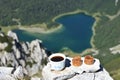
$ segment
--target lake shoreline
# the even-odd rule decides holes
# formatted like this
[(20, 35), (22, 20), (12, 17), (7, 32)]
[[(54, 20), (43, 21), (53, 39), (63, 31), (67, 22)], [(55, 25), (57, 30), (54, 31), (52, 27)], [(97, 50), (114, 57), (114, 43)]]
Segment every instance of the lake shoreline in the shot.
[[(61, 14), (57, 16), (55, 16), (52, 20), (52, 22), (56, 22), (56, 18), (57, 19), (64, 16), (77, 14), (81, 13), (85, 13), (84, 14), (92, 17), (95, 18), (95, 22), (93, 24), (92, 29), (92, 33), (93, 33), (90, 40), (91, 48), (86, 49), (80, 53), (82, 53), (88, 51), (92, 51), (89, 49), (93, 49), (94, 48), (95, 49), (96, 48), (93, 42), (94, 42), (94, 36), (96, 35), (95, 30), (95, 28), (98, 22), (99, 22), (99, 18), (95, 16), (97, 15), (95, 14), (90, 14), (86, 11), (80, 10), (75, 10), (75, 11)], [(25, 26), (26, 27), (22, 26), (18, 26), (20, 27), (16, 29), (18, 29), (23, 30), (34, 33), (39, 33), (46, 34), (55, 32), (59, 30), (64, 27), (62, 24), (59, 24), (59, 26), (49, 29), (46, 28), (46, 24), (44, 23), (45, 24), (45, 28), (43, 27), (35, 27), (33, 26), (29, 28)], [(39, 24), (39, 26), (40, 26), (40, 25)], [(31, 30), (31, 28), (32, 28), (32, 29)]]
[[(91, 44), (91, 48), (86, 49), (80, 53), (83, 55), (84, 55), (90, 52), (93, 52), (93, 48), (95, 51), (96, 48), (94, 42), (94, 36), (97, 34), (95, 32), (95, 28), (100, 20), (101, 19), (97, 17), (98, 15), (101, 16), (100, 13), (89, 14), (87, 11), (77, 10), (75, 11), (66, 13), (62, 14), (61, 14), (57, 16), (52, 19), (53, 22), (57, 19), (64, 16), (77, 14), (82, 13), (83, 13), (87, 15), (91, 15), (94, 19), (95, 17), (95, 21), (92, 27), (92, 33), (93, 33), (91, 37), (90, 44)], [(72, 52), (75, 53), (77, 52)], [(70, 51), (71, 53), (71, 50)]]
[[(43, 33), (44, 34), (55, 32), (61, 29), (62, 27), (64, 27), (62, 24), (59, 23), (59, 25), (53, 28), (49, 29), (47, 28), (47, 24), (44, 23), (45, 24), (45, 28), (44, 27), (31, 27), (29, 28), (29, 27), (24, 27), (22, 26), (17, 29), (24, 30), (29, 32), (33, 32), (33, 33)], [(56, 16), (52, 19), (52, 22), (56, 22), (56, 19), (60, 18), (60, 17), (67, 16), (67, 15), (79, 14), (79, 13), (85, 13), (87, 15), (89, 14), (86, 11), (80, 10), (79, 9), (71, 12), (64, 13), (57, 16)], [(39, 24), (41, 26), (42, 24)], [(32, 29), (31, 28), (32, 28)]]
[[(101, 14), (98, 13), (90, 14), (86, 11), (82, 10), (77, 9), (79, 10), (76, 10), (74, 11), (61, 14), (53, 18), (52, 21), (55, 22), (55, 20), (59, 18), (64, 16), (77, 14), (82, 13), (86, 14), (84, 15), (89, 15), (93, 17), (94, 19), (95, 17), (95, 21), (92, 27), (92, 29), (93, 33), (92, 31), (93, 34), (91, 38), (90, 43), (92, 47), (91, 49), (94, 48), (95, 49), (96, 48), (93, 42), (94, 42), (94, 36), (96, 35), (95, 30), (95, 26), (96, 28), (97, 24), (99, 21), (100, 19), (96, 16)], [(91, 48), (87, 49), (84, 51), (82, 52), (88, 51), (92, 51), (89, 49)]]
[(56, 22), (54, 21), (59, 18), (64, 16), (76, 14), (83, 13), (88, 13), (86, 11), (80, 10), (79, 9), (71, 12), (69, 12), (63, 13), (59, 15), (54, 17), (52, 20), (52, 22)]
[(51, 29), (47, 29), (39, 27), (29, 27), (31, 28), (27, 27), (23, 27), (17, 28), (20, 30), (24, 30), (28, 32), (37, 33), (39, 33), (46, 34), (55, 32), (61, 29), (62, 29), (63, 25), (61, 24), (60, 24), (56, 27)]
[(100, 15), (99, 16), (101, 15), (99, 13), (95, 13), (96, 14), (93, 14), (94, 19), (95, 17), (95, 21), (92, 27), (93, 35), (92, 35), (90, 43), (93, 49), (94, 48), (95, 49), (96, 48), (94, 44), (94, 36), (96, 35), (95, 31), (95, 27), (96, 28), (98, 23), (100, 20), (101, 19), (96, 16)]

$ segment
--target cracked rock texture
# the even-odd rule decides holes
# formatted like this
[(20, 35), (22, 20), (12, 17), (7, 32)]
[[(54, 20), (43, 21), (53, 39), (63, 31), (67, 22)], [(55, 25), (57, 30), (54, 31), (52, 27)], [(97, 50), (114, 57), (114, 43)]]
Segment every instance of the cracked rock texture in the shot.
[[(109, 73), (102, 67), (98, 59), (95, 59), (95, 63), (92, 65), (87, 65), (83, 63), (82, 66), (78, 67), (74, 67), (73, 65), (69, 65), (68, 67), (68, 64), (71, 64), (71, 60), (70, 58), (66, 59), (70, 61), (66, 61), (66, 65), (67, 64), (65, 67), (66, 68), (60, 71), (54, 71), (50, 69), (50, 65), (52, 64), (49, 63), (44, 67), (42, 72), (43, 78), (45, 80), (113, 80), (112, 77), (110, 77)], [(83, 60), (85, 59), (83, 58), (82, 58)]]

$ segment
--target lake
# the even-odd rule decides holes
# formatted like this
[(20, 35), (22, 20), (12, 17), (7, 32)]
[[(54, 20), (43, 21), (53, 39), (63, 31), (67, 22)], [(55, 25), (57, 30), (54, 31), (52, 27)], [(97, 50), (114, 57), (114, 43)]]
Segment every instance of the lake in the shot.
[(20, 30), (14, 30), (14, 32), (16, 32), (18, 36), (21, 41), (31, 41), (37, 38), (38, 39), (42, 40), (43, 41), (43, 45), (49, 50), (53, 52), (60, 52), (63, 48), (67, 48), (73, 51), (74, 52), (80, 53), (81, 52), (88, 48), (92, 48), (91, 47), (90, 41), (93, 34), (92, 27), (95, 21), (95, 19), (93, 17), (86, 15), (82, 13), (78, 14), (76, 14), (64, 16), (57, 19), (56, 22), (61, 24), (63, 25), (62, 29), (59, 30), (55, 32), (47, 34), (36, 33), (32, 33)]

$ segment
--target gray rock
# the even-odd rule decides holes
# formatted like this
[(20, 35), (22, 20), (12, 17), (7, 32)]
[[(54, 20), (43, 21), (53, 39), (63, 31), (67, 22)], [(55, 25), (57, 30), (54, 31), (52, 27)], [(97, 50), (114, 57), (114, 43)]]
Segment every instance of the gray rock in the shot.
[(75, 76), (75, 72), (74, 72), (68, 68), (66, 68), (62, 71), (51, 71), (49, 62), (47, 65), (47, 66), (44, 67), (42, 71), (43, 79), (46, 80), (65, 80), (70, 78), (74, 76)]
[(13, 31), (8, 31), (7, 35), (10, 37), (11, 37), (18, 42), (19, 42), (18, 38), (16, 34), (17, 33), (11, 32)]
[(41, 78), (37, 77), (32, 77), (31, 80), (43, 80)]
[(0, 80), (19, 80), (17, 79), (16, 79), (10, 75), (2, 74), (0, 74)]
[[(103, 67), (102, 68), (98, 59), (94, 59), (97, 61), (92, 65), (85, 65), (84, 62), (81, 66), (77, 67), (74, 67), (70, 62), (71, 66), (67, 67), (65, 67), (65, 69), (61, 71), (53, 71), (50, 69), (50, 65), (52, 64), (49, 63), (44, 67), (42, 72), (43, 78), (45, 80), (113, 80), (112, 77), (111, 78), (109, 74)], [(68, 59), (72, 60), (69, 58), (68, 58)], [(83, 57), (82, 59), (84, 59)]]
[[(12, 52), (8, 52), (4, 50), (3, 51), (3, 46), (2, 48), (2, 52), (0, 49), (0, 66), (4, 66), (8, 67), (6, 66), (16, 67), (16, 68), (20, 65), (25, 68), (28, 72), (28, 76), (31, 76), (38, 73), (43, 67), (44, 65), (44, 61), (46, 61), (47, 57), (45, 49), (43, 47), (42, 45), (41, 47), (42, 41), (37, 39), (30, 42), (21, 42), (23, 43), (19, 42), (17, 35), (15, 35), (17, 34), (11, 31), (9, 31), (8, 34), (8, 39), (9, 37), (13, 38), (12, 45), (12, 50), (13, 50)], [(0, 35), (4, 37), (5, 34), (2, 34)], [(6, 42), (4, 45), (4, 48), (6, 47)], [(1, 43), (2, 45), (4, 44), (2, 43)]]
[(0, 50), (4, 50), (8, 45), (8, 43), (6, 42), (2, 43), (0, 43)]
[(20, 65), (15, 71), (14, 73), (13, 73), (15, 77), (19, 79), (23, 79), (24, 77), (24, 71), (22, 67)]
[[(77, 75), (70, 79), (68, 80), (96, 80), (94, 79), (95, 77), (95, 73), (82, 73), (84, 74)], [(104, 80), (104, 79), (103, 78), (103, 80)]]
[[(20, 66), (16, 69), (15, 69), (12, 67), (0, 67), (0, 80), (14, 80), (23, 79), (24, 78), (25, 70)], [(15, 70), (15, 71), (14, 72), (14, 70)]]

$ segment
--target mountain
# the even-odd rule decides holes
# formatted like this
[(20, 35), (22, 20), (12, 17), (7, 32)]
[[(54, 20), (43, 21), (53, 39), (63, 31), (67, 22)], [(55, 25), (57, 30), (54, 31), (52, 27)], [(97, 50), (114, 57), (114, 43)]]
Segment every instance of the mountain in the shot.
[[(93, 41), (94, 47), (93, 47), (98, 53), (98, 54), (94, 56), (101, 60), (101, 64), (103, 64), (112, 77), (116, 80), (119, 80), (120, 78), (120, 65), (117, 64), (120, 64), (120, 55), (118, 51), (120, 50), (119, 46), (116, 50), (115, 46), (116, 46), (120, 45), (120, 35), (119, 37), (120, 31), (120, 21), (120, 0), (108, 0), (110, 1), (104, 0), (93, 0), (91, 4), (91, 1), (89, 0), (44, 0), (28, 0), (30, 1), (24, 0), (0, 0), (0, 31), (1, 29), (3, 30), (7, 28), (20, 27), (43, 27), (52, 28), (57, 27), (58, 23), (54, 22), (53, 19), (54, 18), (59, 15), (66, 13), (73, 12), (77, 10), (80, 10), (80, 12), (87, 13), (91, 16), (96, 17), (96, 21), (98, 18), (98, 20), (95, 24), (94, 30)], [(0, 39), (1, 43), (0, 44), (0, 50), (2, 55), (6, 53), (5, 51), (7, 51), (7, 53), (9, 53), (13, 50), (12, 47), (14, 45), (21, 45), (22, 43), (19, 43), (16, 39), (16, 41), (10, 37), (5, 36), (7, 35), (1, 34)], [(28, 42), (23, 43), (26, 46), (24, 50), (25, 50), (29, 52), (29, 50), (27, 50), (30, 43)], [(3, 61), (1, 64), (1, 65), (5, 65), (6, 61), (6, 58), (0, 58), (4, 60)], [(25, 51), (20, 51), (21, 46), (20, 48), (19, 46), (17, 52), (22, 52), (22, 55), (19, 56), (22, 56), (24, 52)], [(14, 64), (18, 65), (20, 62), (19, 60), (17, 64), (15, 60), (15, 63), (11, 65), (11, 64), (8, 66), (14, 66)], [(41, 24), (45, 24), (47, 26), (41, 26)], [(112, 52), (111, 49), (111, 48), (115, 48)], [(113, 51), (118, 53), (114, 54), (113, 54)], [(87, 54), (93, 54), (93, 52)], [(9, 63), (11, 63), (10, 60)], [(22, 65), (24, 63), (23, 61)]]
[[(25, 75), (32, 76), (38, 74), (41, 69), (42, 71), (43, 66), (46, 64), (47, 60), (47, 53), (48, 53), (46, 49), (42, 46), (42, 41), (40, 40), (36, 40), (38, 39), (31, 41), (33, 42), (19, 42), (19, 40), (16, 34), (11, 31), (10, 30), (6, 36), (5, 34), (1, 32), (0, 35), (0, 66), (1, 66), (0, 68), (2, 67), (5, 67), (5, 71), (7, 66), (8, 67), (14, 68), (16, 71), (16, 67), (17, 69), (20, 65), (21, 66), (27, 71), (27, 74)], [(10, 69), (7, 70), (11, 70), (7, 73), (10, 74), (10, 71), (12, 74), (12, 70)], [(4, 72), (4, 68), (3, 69), (3, 73)], [(0, 70), (1, 71), (2, 69)]]
[(94, 0), (90, 5), (91, 1), (79, 0), (75, 0), (77, 1), (71, 0), (67, 1), (63, 0), (31, 0), (27, 1), (23, 0), (1, 0), (0, 3), (0, 16), (2, 19), (0, 21), (1, 26), (19, 25), (25, 25), (40, 24), (45, 23), (50, 27), (54, 25), (56, 25), (56, 23), (52, 22), (52, 20), (54, 17), (64, 13), (71, 12), (77, 10), (77, 9), (84, 10), (90, 13), (98, 13), (96, 12), (104, 13), (112, 15), (116, 13), (119, 9), (120, 5), (120, 1), (116, 0), (111, 0), (107, 1), (101, 0)]
[[(104, 80), (113, 80), (110, 76), (108, 72), (102, 67), (99, 61), (100, 60), (94, 59), (96, 60), (94, 63), (93, 68), (90, 68), (90, 66), (86, 66), (86, 65), (82, 68), (75, 68), (71, 66), (68, 66), (62, 71), (55, 72), (50, 70), (50, 66), (48, 61), (48, 57), (50, 54), (42, 45), (42, 41), (37, 39), (30, 42), (19, 42), (19, 40), (15, 32), (9, 31), (7, 35), (1, 32), (0, 35), (0, 62), (0, 80), (23, 80), (21, 79), (30, 80), (51, 80), (63, 80), (67, 79), (72, 80), (89, 80), (103, 80), (104, 77)], [(71, 63), (67, 61), (68, 60), (70, 61), (70, 58), (68, 58), (67, 57), (66, 62), (66, 64), (70, 64)], [(80, 74), (76, 73), (76, 71), (81, 73)], [(82, 69), (86, 70), (85, 71), (85, 72), (81, 70)], [(6, 49), (10, 47), (10, 51), (9, 49)], [(94, 70), (95, 68), (96, 70), (96, 71)], [(97, 67), (96, 65), (97, 63)], [(12, 46), (9, 46), (10, 45)], [(41, 74), (43, 75), (40, 75)], [(26, 77), (27, 76), (29, 77)]]

